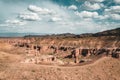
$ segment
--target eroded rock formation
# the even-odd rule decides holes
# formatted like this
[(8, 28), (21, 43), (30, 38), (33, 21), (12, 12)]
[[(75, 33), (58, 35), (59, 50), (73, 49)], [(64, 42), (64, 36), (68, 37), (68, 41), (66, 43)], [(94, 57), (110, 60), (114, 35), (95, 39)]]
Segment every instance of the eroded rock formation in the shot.
[[(52, 35), (48, 36), (32, 37), (13, 38), (0, 38), (0, 43), (4, 43), (13, 46), (13, 47), (22, 49), (22, 48), (26, 50), (26, 54), (36, 56), (48, 54), (46, 55), (53, 55), (59, 58), (65, 58), (74, 59), (75, 64), (76, 63), (79, 63), (81, 58), (88, 58), (92, 56), (97, 56), (101, 55), (106, 56), (110, 56), (116, 58), (120, 58), (120, 36), (116, 35), (117, 33), (113, 35), (104, 35), (101, 33), (99, 33), (103, 35), (98, 36), (96, 33), (94, 36), (94, 34), (87, 36), (87, 34), (85, 35), (80, 35), (83, 37), (78, 37), (78, 35), (70, 35), (69, 33), (69, 36), (65, 35)], [(118, 29), (118, 33), (119, 35), (119, 31)]]

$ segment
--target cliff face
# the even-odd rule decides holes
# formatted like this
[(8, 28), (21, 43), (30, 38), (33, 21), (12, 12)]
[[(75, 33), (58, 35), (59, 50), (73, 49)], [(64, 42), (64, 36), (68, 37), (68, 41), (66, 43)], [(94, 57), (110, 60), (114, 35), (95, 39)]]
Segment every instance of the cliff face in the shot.
[(23, 46), (29, 47), (34, 46), (34, 47), (36, 46), (40, 46), (38, 47), (44, 50), (42, 52), (46, 51), (45, 52), (45, 53), (48, 52), (50, 53), (50, 51), (54, 52), (54, 50), (50, 50), (55, 48), (59, 49), (62, 48), (73, 49), (77, 48), (88, 49), (93, 49), (98, 48), (96, 49), (105, 48), (120, 48), (120, 28), (116, 28), (118, 29), (109, 30), (93, 34), (89, 33), (91, 34), (85, 34), (77, 35), (68, 33), (64, 34), (60, 34), (54, 35), (56, 34), (50, 35), (39, 35), (35, 36), (37, 35), (26, 36), (22, 38), (2, 38), (0, 39), (1, 43), (5, 43), (5, 42), (10, 44), (20, 46), (20, 47)]
[(102, 48), (106, 47), (107, 48), (120, 47), (120, 37), (112, 36), (106, 36), (108, 37), (103, 36), (101, 37), (88, 37), (82, 38), (72, 39), (74, 38), (66, 39), (68, 38), (64, 39), (41, 39), (43, 40), (40, 39), (38, 43), (41, 45), (48, 45), (63, 46), (71, 46), (76, 47), (91, 48)]
[[(22, 47), (26, 49), (29, 49), (28, 53), (36, 53), (36, 51), (41, 54), (55, 54), (55, 53), (59, 55), (57, 56), (61, 56), (64, 57), (68, 56), (68, 54), (71, 54), (72, 56), (72, 51), (75, 50), (79, 49), (78, 55), (79, 54), (84, 54), (84, 50), (85, 51), (85, 55), (89, 54), (89, 52), (91, 52), (90, 55), (94, 54), (98, 54), (102, 52), (102, 53), (106, 52), (104, 53), (108, 54), (108, 51), (113, 51), (109, 54), (113, 53), (114, 49), (116, 50), (114, 51), (119, 51), (120, 47), (120, 28), (117, 29), (111, 30), (110, 30), (97, 33), (93, 34), (85, 34), (77, 35), (68, 33), (64, 34), (52, 35), (44, 35), (40, 36), (40, 35), (35, 36), (37, 35), (26, 36), (22, 38), (6, 38), (0, 39), (1, 43), (8, 43), (9, 45), (13, 45), (15, 47)], [(81, 50), (81, 49), (83, 49), (83, 53)], [(85, 50), (84, 49), (87, 49), (87, 51)], [(76, 51), (75, 54), (77, 53)], [(112, 48), (113, 50), (111, 50)], [(66, 54), (64, 54), (65, 52)], [(31, 51), (32, 50), (34, 51)], [(116, 52), (115, 53), (116, 55)]]
[(106, 48), (120, 47), (120, 28), (116, 28), (118, 29), (109, 30), (93, 34), (89, 33), (91, 34), (84, 34), (78, 35), (67, 33), (65, 34), (53, 35), (37, 36), (33, 35), (35, 36), (27, 36), (24, 38), (35, 38), (33, 39), (34, 41), (32, 42), (42, 45), (48, 45), (63, 46), (71, 46), (76, 47), (91, 48), (99, 48), (108, 47)]

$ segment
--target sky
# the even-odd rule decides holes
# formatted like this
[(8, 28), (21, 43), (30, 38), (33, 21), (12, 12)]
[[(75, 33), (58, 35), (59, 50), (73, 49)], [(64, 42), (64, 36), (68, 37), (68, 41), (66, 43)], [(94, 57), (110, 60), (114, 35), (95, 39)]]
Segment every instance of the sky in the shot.
[(62, 33), (73, 33), (77, 34), (88, 33), (94, 33), (102, 31), (111, 29), (118, 28), (120, 27), (120, 0), (0, 0), (0, 33), (57, 33), (55, 34)]

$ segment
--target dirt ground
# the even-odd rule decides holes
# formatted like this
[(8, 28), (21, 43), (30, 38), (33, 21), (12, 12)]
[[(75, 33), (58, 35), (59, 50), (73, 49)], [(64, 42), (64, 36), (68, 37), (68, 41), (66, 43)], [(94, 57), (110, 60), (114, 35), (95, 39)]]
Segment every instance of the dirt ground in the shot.
[(109, 57), (104, 57), (91, 64), (80, 66), (75, 66), (71, 67), (67, 66), (67, 67), (47, 65), (34, 64), (26, 63), (20, 63), (20, 62), (23, 57), (22, 55), (18, 54), (12, 54), (8, 52), (6, 52), (0, 51), (0, 80), (120, 80), (120, 60), (118, 59), (113, 58)]

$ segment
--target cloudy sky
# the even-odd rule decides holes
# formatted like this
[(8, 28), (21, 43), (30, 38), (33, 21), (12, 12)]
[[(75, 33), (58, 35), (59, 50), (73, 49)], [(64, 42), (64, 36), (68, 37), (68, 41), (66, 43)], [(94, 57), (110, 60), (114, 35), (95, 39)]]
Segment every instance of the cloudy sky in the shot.
[(0, 0), (0, 33), (7, 33), (11, 32), (16, 33), (16, 32), (21, 33), (75, 33), (79, 34), (84, 33), (93, 33), (109, 29), (112, 29), (120, 27), (120, 0)]

